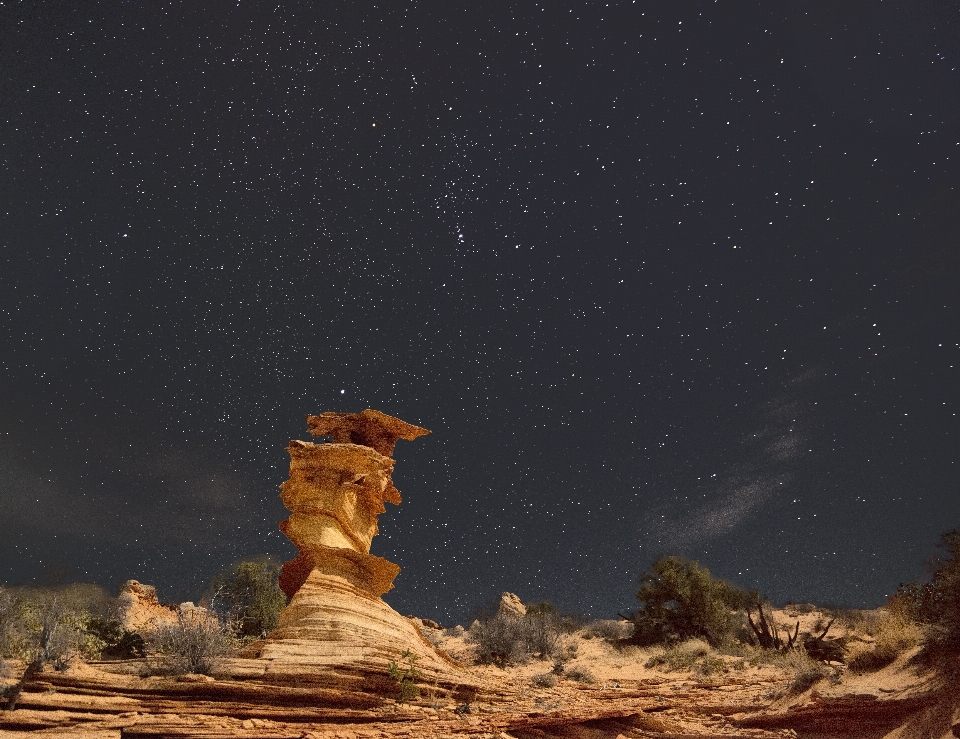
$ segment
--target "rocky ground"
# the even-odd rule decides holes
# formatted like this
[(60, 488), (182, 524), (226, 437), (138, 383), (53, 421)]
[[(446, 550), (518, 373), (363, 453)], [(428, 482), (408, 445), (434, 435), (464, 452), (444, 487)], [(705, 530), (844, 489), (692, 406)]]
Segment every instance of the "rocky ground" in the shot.
[[(423, 627), (424, 635), (461, 663), (479, 689), (467, 692), (421, 683), (418, 699), (401, 704), (389, 693), (389, 679), (341, 689), (334, 679), (307, 674), (278, 683), (264, 673), (263, 660), (234, 658), (221, 663), (213, 676), (190, 675), (170, 677), (151, 675), (145, 661), (79, 663), (62, 672), (47, 668), (26, 686), (16, 710), (0, 712), (0, 737), (74, 737), (86, 739), (150, 738), (207, 739), (288, 739), (312, 737), (494, 737), (503, 738), (564, 737), (582, 739), (717, 737), (854, 737), (866, 739), (944, 739), (955, 736), (950, 727), (960, 720), (960, 690), (933, 671), (923, 671), (909, 662), (916, 649), (907, 651), (882, 670), (858, 675), (840, 665), (823, 668), (823, 678), (804, 686), (793, 666), (752, 664), (741, 656), (711, 653), (690, 668), (671, 669), (668, 664), (646, 667), (656, 653), (597, 636), (585, 629), (563, 636), (567, 656), (561, 674), (554, 674), (554, 662), (535, 659), (506, 669), (473, 665), (473, 648), (461, 630)], [(6, 682), (14, 681), (21, 666), (15, 665)]]

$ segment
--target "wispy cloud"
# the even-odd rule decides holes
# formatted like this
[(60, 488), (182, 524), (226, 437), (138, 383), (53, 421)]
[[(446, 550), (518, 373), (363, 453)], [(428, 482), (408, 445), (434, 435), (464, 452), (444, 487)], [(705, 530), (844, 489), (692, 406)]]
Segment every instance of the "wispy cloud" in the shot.
[(681, 550), (733, 532), (765, 505), (786, 492), (794, 478), (793, 470), (807, 450), (809, 437), (803, 417), (803, 407), (798, 398), (800, 392), (823, 374), (815, 368), (788, 378), (771, 398), (757, 403), (755, 428), (731, 442), (721, 455), (719, 462), (726, 471), (715, 475), (707, 485), (698, 487), (698, 497), (702, 502), (692, 505), (674, 500), (649, 513), (645, 529), (660, 541)]

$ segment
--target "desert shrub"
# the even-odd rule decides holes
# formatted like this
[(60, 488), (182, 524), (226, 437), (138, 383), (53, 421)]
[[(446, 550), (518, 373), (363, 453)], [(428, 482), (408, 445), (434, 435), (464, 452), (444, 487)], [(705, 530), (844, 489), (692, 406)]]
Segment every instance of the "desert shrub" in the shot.
[(743, 641), (735, 640), (731, 640), (723, 643), (716, 648), (718, 653), (727, 656), (743, 658), (751, 656), (755, 649)]
[(590, 622), (585, 626), (584, 633), (584, 638), (599, 638), (612, 641), (629, 638), (633, 633), (633, 624), (628, 621), (609, 619), (598, 619)]
[(51, 664), (62, 670), (73, 657), (92, 659), (98, 657), (105, 643), (87, 629), (93, 617), (89, 609), (104, 610), (110, 599), (99, 586), (81, 584), (58, 588), (24, 588), (6, 589), (0, 592), (0, 654), (38, 665)]
[(508, 664), (521, 664), (534, 654), (542, 659), (569, 658), (575, 654), (575, 648), (571, 645), (564, 649), (558, 616), (554, 610), (534, 606), (528, 609), (527, 614), (521, 618), (499, 613), (482, 621), (475, 621), (469, 632), (469, 640), (477, 646), (477, 661), (484, 664), (495, 664), (502, 667)]
[(785, 611), (789, 617), (793, 618), (815, 612), (819, 609), (816, 605), (807, 603), (796, 603), (788, 602), (785, 607)]
[(543, 601), (543, 602), (525, 605), (527, 616), (541, 616), (556, 615), (557, 611), (553, 604), (548, 601)]
[(821, 662), (812, 658), (801, 649), (792, 649), (785, 651), (781, 651), (766, 649), (754, 649), (749, 661), (752, 666), (769, 665), (780, 668), (792, 674), (791, 680), (788, 691), (792, 693), (801, 693), (821, 679), (834, 676), (835, 672)]
[(871, 636), (877, 636), (883, 628), (888, 615), (888, 613), (884, 611), (874, 609), (862, 611), (859, 621), (859, 629)]
[(729, 668), (726, 661), (720, 657), (715, 655), (708, 655), (698, 661), (694, 666), (694, 672), (701, 677), (706, 677), (729, 672)]
[(591, 684), (597, 681), (595, 677), (589, 670), (583, 668), (574, 668), (566, 671), (565, 675), (568, 679), (585, 684)]
[(534, 675), (531, 679), (531, 682), (534, 686), (544, 688), (550, 688), (555, 687), (558, 683), (558, 676), (552, 673), (546, 673)]
[(693, 638), (703, 639), (713, 646), (731, 639), (740, 622), (737, 611), (745, 608), (750, 598), (749, 594), (724, 581), (714, 579), (708, 570), (694, 561), (675, 557), (667, 557), (656, 560), (649, 571), (641, 577), (641, 586), (636, 595), (642, 606), (633, 616), (635, 641), (642, 645), (676, 642)]
[(103, 643), (100, 656), (104, 659), (130, 659), (141, 658), (145, 656), (145, 642), (141, 634), (124, 629), (122, 624), (117, 618), (93, 618), (86, 627), (88, 632)]
[(729, 671), (726, 661), (712, 650), (709, 644), (702, 640), (694, 639), (685, 642), (662, 648), (650, 657), (644, 667), (651, 668), (663, 666), (668, 671), (692, 671), (702, 678), (719, 673), (725, 673)]
[(176, 675), (192, 673), (209, 674), (215, 667), (218, 661), (229, 653), (235, 642), (230, 630), (215, 617), (205, 613), (197, 615), (189, 613), (178, 612), (177, 623), (161, 625), (148, 633), (146, 639), (147, 649), (152, 653), (159, 655), (158, 671)]
[(561, 629), (557, 615), (553, 612), (529, 612), (522, 620), (525, 646), (528, 653), (538, 656), (542, 659), (550, 659), (559, 653), (561, 644), (560, 639)]
[(831, 619), (836, 626), (852, 632), (858, 632), (871, 635), (875, 635), (885, 615), (875, 610), (849, 609), (827, 610), (824, 615), (829, 623)]
[(923, 629), (899, 613), (888, 613), (882, 618), (873, 635), (875, 639), (872, 648), (855, 655), (848, 663), (851, 670), (861, 673), (879, 670), (895, 661), (900, 654), (918, 645), (923, 640)]
[(701, 639), (692, 639), (687, 641), (662, 648), (651, 656), (644, 666), (650, 668), (665, 665), (669, 671), (693, 669), (698, 660), (709, 655), (711, 651), (710, 645)]
[(406, 667), (402, 666), (395, 659), (388, 664), (388, 675), (398, 683), (398, 701), (404, 704), (419, 697), (420, 690), (416, 681), (422, 677), (422, 673), (417, 666), (418, 656), (406, 649), (400, 656), (401, 660), (406, 660)]
[(519, 664), (527, 660), (527, 653), (524, 630), (525, 626), (521, 619), (503, 615), (496, 615), (481, 621), (474, 621), (468, 633), (468, 640), (476, 645), (476, 660), (482, 664), (494, 664), (501, 667), (511, 664)]
[(22, 650), (22, 646), (25, 636), (19, 617), (19, 605), (11, 592), (4, 588), (0, 587), (0, 657), (17, 657)]
[(795, 694), (802, 693), (817, 682), (832, 675), (832, 671), (822, 663), (809, 657), (799, 650), (792, 650), (783, 655), (789, 669), (793, 669), (793, 677), (790, 684), (789, 691)]
[(919, 582), (900, 586), (893, 597), (891, 605), (893, 609), (927, 626), (927, 633), (923, 655), (926, 660), (941, 661), (945, 664), (955, 664), (955, 657), (960, 651), (960, 529), (953, 529), (942, 534), (938, 547), (944, 553), (934, 556), (929, 565), (931, 576), (929, 582)]
[(223, 621), (230, 624), (237, 637), (250, 639), (261, 638), (276, 627), (280, 613), (288, 601), (278, 582), (280, 567), (272, 562), (262, 561), (242, 561), (215, 578), (202, 602), (211, 610), (217, 613)]
[(446, 630), (441, 630), (429, 628), (424, 628), (420, 630), (425, 639), (430, 642), (433, 646), (438, 647), (441, 645), (445, 631)]

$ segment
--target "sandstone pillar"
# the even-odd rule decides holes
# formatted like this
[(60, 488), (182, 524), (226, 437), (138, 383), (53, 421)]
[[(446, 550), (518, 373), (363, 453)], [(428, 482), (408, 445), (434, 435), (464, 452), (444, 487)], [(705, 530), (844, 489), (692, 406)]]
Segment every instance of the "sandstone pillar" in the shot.
[(384, 502), (399, 504), (402, 500), (391, 479), (394, 461), (390, 456), (398, 439), (412, 440), (431, 432), (370, 409), (357, 414), (325, 413), (307, 418), (310, 433), (316, 437), (332, 436), (333, 443), (316, 443), (293, 440), (287, 448), (291, 458), (289, 479), (281, 485), (281, 498), (291, 514), (279, 527), (300, 551), (297, 557), (284, 565), (280, 578), (282, 588), (291, 600), (280, 616), (279, 625), (258, 648), (258, 657), (272, 661), (266, 675), (322, 675), (325, 671), (348, 681), (359, 676), (364, 680), (382, 680), (388, 663), (407, 649), (416, 654), (425, 676), (438, 685), (456, 686), (470, 683), (454, 660), (436, 651), (411, 620), (400, 615), (381, 599), (401, 569), (396, 565), (369, 552), (372, 540), (377, 533), (377, 516), (385, 511)]

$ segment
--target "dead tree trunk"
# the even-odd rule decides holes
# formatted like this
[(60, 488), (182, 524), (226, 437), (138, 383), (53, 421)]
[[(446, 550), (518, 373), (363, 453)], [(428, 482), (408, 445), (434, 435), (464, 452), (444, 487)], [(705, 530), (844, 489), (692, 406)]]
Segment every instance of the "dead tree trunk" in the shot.
[(820, 635), (804, 642), (803, 646), (809, 656), (814, 659), (825, 662), (844, 662), (845, 658), (844, 649), (845, 645), (843, 639), (824, 641), (827, 633), (834, 620), (832, 618)]
[(768, 621), (764, 613), (763, 602), (758, 599), (756, 605), (758, 613), (758, 618), (756, 624), (753, 620), (749, 606), (747, 610), (748, 622), (757, 639), (759, 645), (763, 648), (784, 652), (792, 649), (799, 633), (799, 620), (792, 636), (788, 628), (785, 629), (787, 640), (785, 644), (779, 635), (776, 624), (771, 624), (772, 620)]

